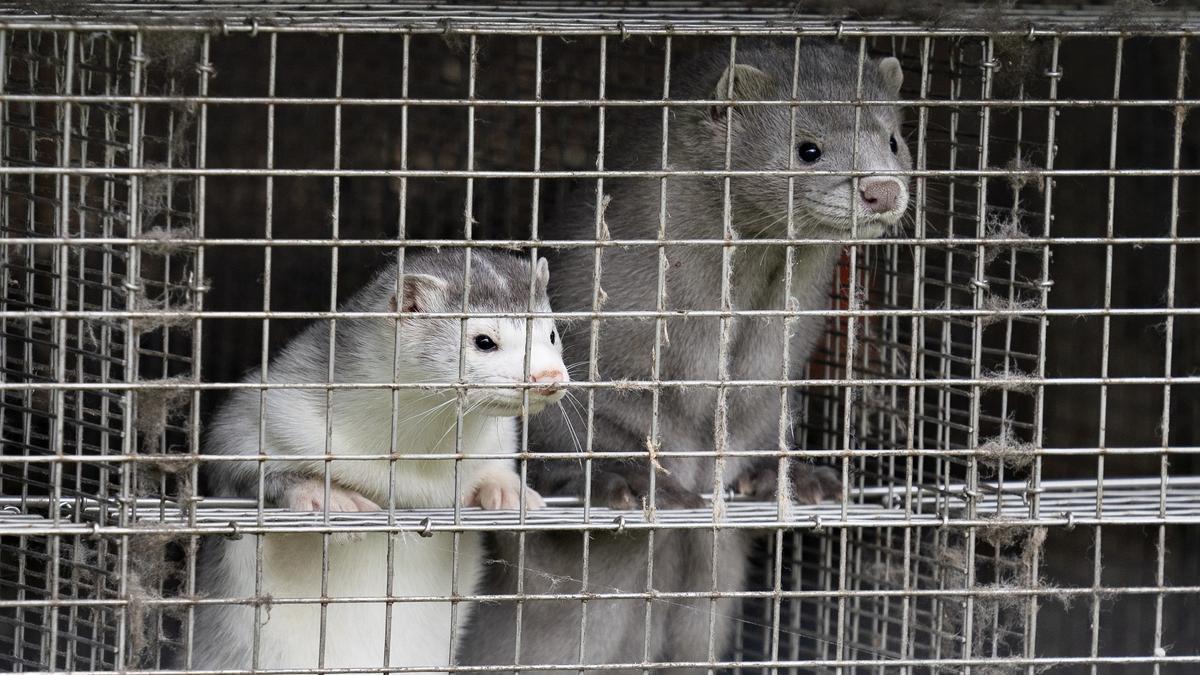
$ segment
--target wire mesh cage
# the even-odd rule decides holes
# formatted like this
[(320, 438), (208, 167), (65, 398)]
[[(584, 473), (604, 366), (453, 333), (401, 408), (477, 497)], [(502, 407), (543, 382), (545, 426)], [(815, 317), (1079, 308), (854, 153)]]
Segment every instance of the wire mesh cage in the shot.
[[(3, 421), (4, 464), (0, 473), (6, 505), (13, 517), (63, 525), (86, 522), (77, 505), (85, 502), (99, 510), (101, 521), (127, 521), (121, 505), (137, 494), (174, 494), (178, 484), (165, 474), (158, 480), (117, 459), (138, 452), (163, 457), (186, 446), (190, 415), (186, 392), (118, 391), (108, 385), (146, 380), (187, 381), (193, 371), (190, 320), (149, 321), (111, 317), (111, 311), (191, 308), (196, 290), (194, 254), (175, 247), (109, 245), (105, 238), (158, 237), (194, 231), (198, 196), (193, 179), (170, 176), (133, 177), (98, 173), (73, 179), (64, 174), (9, 174), (4, 177), (4, 382)], [(111, 600), (123, 594), (129, 570), (120, 571), (130, 541), (53, 535), (29, 536), (5, 530), (3, 553), (5, 608), (4, 652), (14, 669), (39, 669), (57, 662), (68, 668), (96, 668), (115, 664), (120, 630), (111, 605), (51, 607), (58, 597)], [(132, 104), (86, 103), (68, 106), (34, 99), (24, 104), (4, 102), (4, 167), (90, 167), (104, 169), (195, 167), (194, 112), (181, 108), (146, 110)], [(150, 89), (170, 95), (184, 90), (196, 79), (167, 74), (160, 64), (131, 75), (131, 65), (148, 62), (142, 42), (107, 33), (6, 31), (3, 39), (5, 91), (30, 95), (130, 96)], [(69, 384), (79, 389), (21, 389), (22, 385)], [(78, 247), (67, 242), (76, 237), (94, 240)], [(36, 312), (60, 313), (57, 319), (37, 318)]]
[[(834, 7), (684, 2), (619, 5), (529, 1), (517, 4), (428, 7), (420, 3), (109, 3), (6, 7), (0, 21), (3, 254), (0, 501), (0, 662), (15, 672), (751, 672), (997, 672), (1046, 670), (1190, 672), (1200, 661), (1192, 603), (1200, 591), (1196, 245), (1193, 104), (1194, 19), (1171, 7), (927, 8), (902, 20), (843, 15)], [(793, 156), (810, 109), (849, 121), (852, 155), (878, 115), (899, 105), (910, 166), (832, 168), (853, 198), (882, 173), (903, 189), (902, 218), (880, 238), (852, 215), (839, 235), (814, 234), (793, 209), (822, 167)], [(472, 321), (509, 318), (522, 328), (512, 439), (471, 451), (472, 396), (502, 385), (466, 376)], [(428, 260), (451, 260), (462, 303), (432, 313), (459, 328), (426, 359), (457, 358), (457, 376), (403, 381), (401, 328), (430, 309), (401, 266), (436, 275)], [(554, 381), (558, 409), (538, 411), (534, 329), (552, 313), (536, 305), (541, 255), (556, 260), (548, 287), (569, 382)], [(790, 111), (783, 168), (737, 166), (737, 115), (758, 110)], [(815, 324), (811, 352), (765, 371), (737, 370), (747, 333), (790, 339)], [(705, 80), (704, 64), (755, 63), (753, 53), (780, 54), (784, 94), (739, 90), (736, 78)], [(500, 462), (538, 492), (492, 509), (471, 487), (475, 462)], [(387, 396), (383, 412), (355, 423), (388, 425), (375, 450), (340, 447), (339, 405), (367, 410), (369, 390)], [(686, 126), (690, 109), (705, 111), (722, 156), (699, 168), (670, 129)], [(366, 379), (344, 375), (362, 325), (383, 320), (391, 340)], [(665, 291), (702, 250), (720, 295), (689, 306)], [(521, 261), (516, 306), (470, 306), (471, 292), (488, 296), (486, 271)], [(757, 266), (790, 299), (777, 305), (736, 295), (735, 270)], [(782, 184), (789, 215), (747, 219), (742, 198)], [(450, 423), (430, 449), (420, 445), (431, 411), (401, 408), (405, 396), (432, 396)], [(614, 461), (647, 478), (624, 505), (604, 498)], [(894, 56), (904, 76), (898, 99), (872, 97), (873, 69)], [(694, 416), (710, 444), (694, 448), (674, 419), (692, 394), (708, 408)], [(801, 84), (824, 48), (838, 50), (842, 83)], [(621, 405), (644, 408), (650, 427), (629, 436), (606, 436)], [(303, 593), (275, 583), (288, 558), (316, 565)], [(426, 498), (404, 476), (436, 481), (435, 466), (450, 466), (450, 499)], [(561, 416), (574, 448), (543, 447), (537, 422)], [(645, 350), (646, 371), (608, 372), (612, 352)], [(670, 365), (709, 358), (690, 331), (720, 332), (708, 371)], [(299, 345), (319, 345), (318, 370), (289, 374)], [(607, 344), (620, 323), (650, 327), (643, 342)], [(840, 485), (812, 505), (790, 500), (832, 475)], [(357, 292), (391, 283), (391, 306), (365, 306)], [(315, 511), (288, 501), (304, 480), (317, 480)], [(589, 289), (581, 306), (558, 304), (568, 276)], [(768, 419), (769, 439), (735, 440), (755, 416)], [(386, 477), (379, 492), (351, 482), (359, 465)], [(831, 262), (816, 283), (801, 274), (816, 249)], [(795, 278), (814, 285), (815, 308), (792, 303)], [(738, 397), (770, 390), (775, 408), (758, 410)], [(277, 401), (308, 405), (279, 428)], [(354, 488), (375, 508), (331, 503)], [(722, 226), (714, 237), (687, 227), (703, 216)], [(368, 592), (343, 590), (380, 570)], [(420, 568), (421, 550), (451, 556)], [(224, 437), (253, 449), (230, 457)]]

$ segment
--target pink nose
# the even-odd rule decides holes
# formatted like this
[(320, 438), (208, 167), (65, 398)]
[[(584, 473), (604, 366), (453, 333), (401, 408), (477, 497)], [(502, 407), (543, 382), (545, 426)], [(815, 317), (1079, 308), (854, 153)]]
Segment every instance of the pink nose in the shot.
[(874, 213), (886, 213), (896, 209), (901, 195), (902, 187), (896, 179), (888, 177), (881, 178), (865, 178), (859, 181), (859, 189), (860, 195), (867, 209)]
[(543, 387), (534, 389), (535, 392), (544, 395), (551, 395), (560, 389), (557, 385), (561, 384), (565, 379), (565, 375), (562, 370), (555, 368), (540, 371), (531, 375), (531, 381), (535, 383), (543, 383), (547, 385)]

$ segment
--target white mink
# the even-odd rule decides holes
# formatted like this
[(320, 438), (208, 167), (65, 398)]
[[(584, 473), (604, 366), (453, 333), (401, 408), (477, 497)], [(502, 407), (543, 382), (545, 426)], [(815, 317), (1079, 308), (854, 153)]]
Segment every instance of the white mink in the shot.
[[(206, 604), (197, 609), (192, 668), (212, 669), (410, 666), (441, 672), (451, 663), (452, 613), (450, 601), (391, 603), (390, 652), (385, 659), (386, 601), (328, 603), (321, 661), (321, 606), (318, 602), (288, 603), (285, 599), (322, 597), (323, 542), (321, 534), (276, 534), (262, 537), (261, 589), (256, 590), (256, 536), (204, 542), (199, 572), (200, 591), (207, 598), (232, 599), (231, 604)], [(268, 461), (262, 464), (262, 496), (268, 505), (310, 511), (375, 511), (392, 499), (398, 508), (449, 507), (455, 503), (492, 509), (542, 506), (540, 495), (523, 485), (511, 459), (469, 459), (474, 453), (516, 453), (522, 388), (466, 389), (460, 448), (467, 459), (397, 460), (391, 472), (388, 460), (329, 461), (330, 487), (326, 503), (323, 456), (327, 446), (325, 389), (266, 389), (263, 452), (269, 455), (314, 455), (313, 461)], [(399, 348), (396, 352), (397, 321), (388, 317), (338, 320), (333, 351), (333, 381), (340, 383), (381, 383), (402, 382), (518, 383), (525, 380), (526, 318), (467, 318), (460, 379), (460, 319), (419, 317), (399, 320)], [(457, 574), (453, 562), (453, 534), (444, 533), (429, 537), (396, 537), (391, 566), (392, 597), (474, 594), (481, 575), (484, 555), (479, 534), (466, 532), (459, 537)], [(469, 313), (550, 312), (546, 291), (549, 275), (545, 258), (532, 269), (527, 258), (479, 249), (471, 253)], [(392, 451), (393, 390), (386, 388), (332, 390), (328, 451), (333, 455), (386, 455)], [(400, 389), (398, 395), (396, 447), (400, 454), (448, 454), (456, 452), (457, 395), (454, 390)], [(369, 534), (358, 537), (333, 536), (329, 541), (326, 595), (331, 598), (383, 598), (388, 592), (387, 534)], [(464, 304), (464, 251), (410, 253), (406, 256), (401, 295), (407, 312), (459, 312)], [(243, 388), (232, 393), (216, 412), (205, 441), (205, 454), (259, 455), (260, 391)], [(552, 319), (529, 320), (529, 380), (546, 386), (529, 390), (530, 413), (561, 400), (568, 377)], [(320, 321), (288, 344), (268, 365), (268, 383), (325, 383), (329, 372), (329, 323)], [(222, 461), (204, 467), (213, 497), (259, 497), (259, 463)], [(343, 306), (343, 311), (395, 311), (398, 268), (393, 263)], [(256, 659), (253, 597), (270, 598), (261, 610)], [(459, 603), (454, 621), (460, 635), (474, 603)], [(246, 382), (261, 381), (257, 368), (245, 377)], [(530, 304), (531, 273), (534, 278), (534, 301)]]

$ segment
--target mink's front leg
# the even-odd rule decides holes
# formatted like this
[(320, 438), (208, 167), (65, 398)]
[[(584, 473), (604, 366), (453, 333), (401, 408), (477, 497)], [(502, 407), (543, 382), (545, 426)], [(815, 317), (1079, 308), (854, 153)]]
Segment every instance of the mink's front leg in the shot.
[[(838, 470), (831, 466), (819, 465), (800, 459), (793, 459), (789, 464), (793, 500), (801, 504), (817, 504), (823, 502), (841, 500), (843, 493), (843, 488)], [(770, 501), (776, 498), (779, 483), (778, 470), (778, 461), (774, 458), (767, 458), (751, 463), (735, 482), (736, 490), (741, 494), (756, 500)]]
[[(646, 460), (597, 460), (592, 463), (591, 479), (591, 504), (618, 510), (636, 510), (650, 505), (650, 463)], [(655, 478), (654, 504), (656, 508), (671, 509), (692, 509), (705, 507), (705, 500), (697, 493), (689, 489), (668, 473), (660, 471)], [(554, 473), (543, 472), (539, 485), (550, 494), (584, 497), (587, 478), (586, 472), (576, 464)], [(559, 464), (571, 464), (560, 460)]]

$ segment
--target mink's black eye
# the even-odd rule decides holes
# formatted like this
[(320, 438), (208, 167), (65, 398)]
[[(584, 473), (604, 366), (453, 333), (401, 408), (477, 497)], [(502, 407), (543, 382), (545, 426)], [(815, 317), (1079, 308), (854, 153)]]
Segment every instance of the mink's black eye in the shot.
[(498, 346), (492, 338), (485, 334), (480, 334), (475, 336), (474, 341), (475, 347), (481, 351), (487, 352), (496, 350)]
[(552, 345), (555, 344), (556, 340), (556, 331), (552, 329), (551, 333), (549, 338)]
[(890, 149), (893, 154), (898, 154), (898, 144), (896, 139), (893, 134), (890, 138)]
[(820, 159), (822, 153), (820, 149), (815, 143), (810, 142), (806, 142), (798, 145), (798, 152), (800, 159), (806, 163), (813, 163)]

